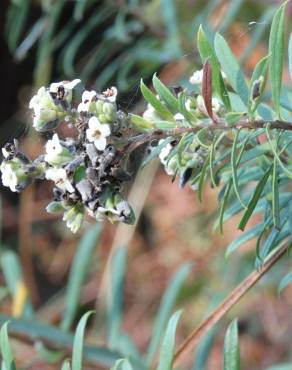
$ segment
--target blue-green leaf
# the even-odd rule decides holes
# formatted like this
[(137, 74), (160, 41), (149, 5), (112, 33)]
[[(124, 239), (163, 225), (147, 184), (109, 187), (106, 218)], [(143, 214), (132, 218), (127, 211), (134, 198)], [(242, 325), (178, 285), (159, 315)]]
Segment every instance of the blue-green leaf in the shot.
[(288, 50), (289, 66), (290, 77), (292, 81), (292, 31), (290, 34), (289, 41)]
[(174, 355), (175, 343), (175, 336), (177, 324), (179, 319), (182, 312), (183, 311), (177, 311), (170, 319), (168, 323), (165, 335), (162, 344), (160, 351), (159, 362), (157, 369), (158, 370), (172, 370), (173, 359)]
[(280, 282), (278, 289), (279, 293), (280, 292), (284, 289), (290, 284), (292, 283), (292, 272), (290, 272), (284, 276)]
[(171, 112), (175, 115), (178, 111), (178, 100), (170, 91), (158, 78), (156, 74), (154, 74), (152, 82), (153, 82), (153, 85), (159, 96), (166, 104)]
[(223, 102), (227, 110), (231, 110), (231, 106), (227, 90), (223, 80), (219, 64), (216, 57), (214, 50), (207, 38), (203, 29), (201, 25), (197, 34), (197, 42), (200, 55), (203, 62), (209, 58), (211, 64), (212, 70), (212, 83), (214, 91), (216, 92)]
[(79, 322), (75, 333), (73, 345), (72, 362), (72, 370), (82, 370), (83, 345), (84, 340), (84, 336), (86, 324), (89, 317), (93, 312), (94, 311), (89, 311), (83, 315)]
[(8, 323), (6, 323), (1, 327), (0, 334), (0, 342), (1, 354), (3, 361), (5, 365), (5, 370), (16, 370), (15, 364), (13, 358), (13, 356), (9, 342), (7, 329)]
[(224, 345), (224, 364), (223, 369), (226, 370), (240, 370), (240, 355), (239, 350), (238, 333), (238, 329), (237, 320), (235, 320), (230, 323), (225, 336)]
[(233, 88), (237, 93), (246, 107), (248, 106), (249, 96), (249, 91), (245, 79), (243, 72), (242, 72), (238, 63), (224, 38), (218, 33), (217, 33), (214, 41), (215, 51), (222, 68), (226, 75), (228, 80)]
[(273, 102), (276, 113), (280, 118), (280, 97), (282, 82), (283, 63), (284, 57), (284, 39), (285, 13), (286, 1), (276, 12), (273, 19), (270, 32), (269, 43), (270, 64), (269, 65), (271, 85), (272, 97)]
[(92, 260), (92, 256), (95, 249), (97, 245), (97, 240), (101, 230), (100, 224), (96, 224), (87, 231), (81, 239), (78, 246), (70, 271), (69, 280), (67, 285), (66, 296), (66, 306), (63, 317), (62, 321), (61, 326), (63, 330), (68, 330), (74, 320), (79, 306), (80, 294), (82, 287), (89, 270), (90, 263)]
[(158, 99), (156, 97), (151, 91), (144, 83), (142, 79), (141, 78), (140, 88), (143, 96), (148, 103), (152, 105), (152, 106), (163, 119), (173, 121), (173, 116), (171, 113), (163, 103)]
[(191, 265), (188, 263), (182, 266), (175, 274), (172, 278), (167, 289), (163, 295), (159, 310), (155, 320), (153, 332), (149, 346), (147, 351), (146, 362), (150, 365), (153, 359), (159, 345), (162, 335), (171, 312), (173, 308), (177, 297), (186, 278), (190, 271)]

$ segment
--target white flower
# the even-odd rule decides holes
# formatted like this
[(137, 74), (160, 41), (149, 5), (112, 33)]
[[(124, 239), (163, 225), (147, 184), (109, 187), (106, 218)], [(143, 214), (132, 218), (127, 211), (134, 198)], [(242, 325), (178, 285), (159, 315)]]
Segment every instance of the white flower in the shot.
[[(206, 115), (207, 115), (207, 113), (203, 97), (200, 95), (198, 95), (197, 100), (197, 105), (198, 109)], [(221, 105), (218, 99), (216, 98), (212, 98), (212, 110), (214, 113), (218, 113), (221, 107)]]
[(2, 153), (4, 158), (8, 158), (8, 157), (10, 154), (3, 146), (2, 151)]
[(110, 130), (110, 126), (107, 124), (101, 124), (98, 119), (98, 118), (94, 116), (89, 119), (88, 125), (89, 127), (86, 131), (86, 135), (89, 142), (93, 142), (97, 149), (100, 150), (104, 150), (106, 146), (106, 137), (110, 136), (111, 131)]
[(51, 83), (50, 86), (49, 91), (52, 93), (58, 93), (59, 89), (63, 87), (65, 91), (65, 93), (69, 93), (67, 92), (72, 91), (75, 86), (81, 82), (81, 80), (79, 79), (75, 79), (72, 81), (64, 81), (56, 83)]
[(83, 92), (82, 97), (82, 101), (78, 106), (77, 110), (79, 111), (77, 112), (88, 112), (90, 108), (90, 105), (95, 97), (96, 97), (97, 93), (94, 90), (88, 91), (87, 90)]
[(203, 75), (203, 70), (197, 70), (199, 71), (195, 71), (191, 77), (189, 78), (189, 82), (192, 84), (197, 85), (195, 84), (200, 84), (202, 83)]
[(110, 102), (114, 103), (116, 100), (116, 99), (118, 92), (116, 87), (110, 87), (112, 88), (108, 89), (102, 93), (103, 97), (104, 97)]
[[(160, 160), (163, 165), (166, 165), (167, 162), (167, 158), (171, 151), (173, 147), (171, 147), (173, 146), (169, 143), (161, 149), (159, 156)], [(159, 144), (162, 144), (163, 140), (161, 140), (160, 139)]]
[(3, 185), (10, 188), (12, 192), (16, 192), (17, 191), (16, 187), (18, 183), (18, 179), (16, 173), (13, 169), (11, 165), (8, 163), (2, 162), (1, 167), (2, 177), (2, 181)]
[(174, 115), (174, 119), (177, 120), (184, 120), (184, 118), (183, 114), (179, 113), (177, 113)]
[(46, 172), (46, 179), (54, 182), (58, 188), (64, 191), (68, 191), (69, 193), (73, 193), (75, 190), (67, 176), (66, 171), (64, 168), (48, 168)]
[(33, 125), (37, 130), (41, 131), (45, 128), (48, 123), (56, 121), (59, 117), (65, 114), (61, 106), (56, 106), (50, 94), (45, 87), (41, 87), (38, 91), (37, 94), (32, 97), (29, 103), (29, 108), (34, 110), (34, 114)]
[(46, 149), (45, 161), (53, 166), (65, 164), (69, 162), (73, 159), (73, 155), (70, 153), (68, 149), (62, 146), (59, 139), (58, 134), (55, 133), (52, 138), (52, 139), (47, 142), (45, 147)]

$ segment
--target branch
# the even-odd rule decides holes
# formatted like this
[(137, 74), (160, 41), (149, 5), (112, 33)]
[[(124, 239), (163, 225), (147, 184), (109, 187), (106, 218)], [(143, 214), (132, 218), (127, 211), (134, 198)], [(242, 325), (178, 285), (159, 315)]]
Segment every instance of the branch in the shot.
[(256, 270), (246, 277), (244, 281), (238, 285), (216, 309), (194, 330), (190, 334), (177, 350), (174, 357), (174, 367), (180, 365), (185, 356), (189, 351), (194, 350), (201, 338), (234, 306), (256, 283), (287, 251), (291, 243), (287, 242), (276, 250), (266, 261), (259, 271)]
[[(266, 121), (261, 119), (252, 121), (248, 119), (243, 119), (232, 125), (228, 125), (225, 121), (221, 120), (217, 122), (210, 121), (200, 122), (196, 122), (194, 127), (182, 127), (166, 130), (162, 130), (158, 129), (150, 132), (141, 134), (126, 138), (126, 139), (129, 144), (126, 149), (126, 153), (130, 153), (138, 147), (143, 144), (149, 142), (153, 140), (159, 140), (164, 138), (171, 137), (181, 136), (188, 133), (195, 133), (202, 129), (217, 130), (224, 130), (239, 129), (244, 128), (250, 130), (264, 128), (270, 123), (270, 129), (279, 129), (287, 131), (292, 131), (292, 123), (286, 121), (278, 120), (270, 121)], [(124, 137), (121, 142), (125, 141)]]

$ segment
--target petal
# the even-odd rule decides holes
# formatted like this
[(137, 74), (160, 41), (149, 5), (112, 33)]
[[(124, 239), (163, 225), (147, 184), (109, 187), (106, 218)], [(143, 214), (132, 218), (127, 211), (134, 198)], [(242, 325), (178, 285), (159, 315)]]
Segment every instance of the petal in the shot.
[(94, 145), (95, 145), (97, 149), (101, 151), (105, 149), (106, 145), (106, 138), (102, 136), (103, 137), (101, 137), (97, 140), (94, 141)]
[(110, 126), (107, 124), (101, 124), (100, 127), (100, 131), (102, 135), (103, 136), (107, 137), (108, 136), (111, 134)]
[(94, 135), (95, 129), (90, 128), (86, 130), (86, 135), (87, 139), (91, 142), (93, 142), (95, 139)]
[(97, 117), (94, 116), (90, 118), (88, 122), (88, 124), (89, 128), (94, 129), (94, 130), (98, 128), (99, 130), (100, 124), (100, 123)]
[(74, 79), (73, 81), (65, 82), (63, 80), (63, 84), (64, 88), (71, 90), (78, 84), (82, 81), (79, 79)]

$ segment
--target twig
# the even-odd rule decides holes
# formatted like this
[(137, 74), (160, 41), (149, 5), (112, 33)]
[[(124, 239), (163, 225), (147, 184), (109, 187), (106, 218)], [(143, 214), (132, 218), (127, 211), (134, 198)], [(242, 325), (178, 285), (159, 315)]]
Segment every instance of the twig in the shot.
[(153, 140), (157, 140), (169, 137), (181, 136), (187, 133), (195, 133), (202, 129), (215, 130), (226, 130), (239, 129), (243, 128), (245, 129), (252, 130), (261, 128), (265, 128), (270, 123), (270, 129), (279, 129), (287, 131), (292, 131), (292, 123), (290, 122), (278, 120), (270, 121), (261, 120), (256, 120), (252, 121), (248, 119), (242, 119), (233, 125), (229, 125), (225, 122), (221, 120), (217, 122), (208, 121), (202, 122), (196, 122), (194, 127), (180, 127), (167, 130), (162, 130), (158, 129), (153, 131), (132, 136), (132, 137), (123, 138), (120, 142), (124, 142), (125, 138), (129, 144), (126, 148), (125, 154), (130, 153), (138, 147), (143, 144), (149, 142)]
[(180, 365), (186, 355), (189, 351), (194, 350), (196, 346), (202, 337), (235, 305), (257, 282), (287, 251), (291, 243), (287, 242), (277, 249), (265, 262), (260, 270), (256, 270), (246, 277), (244, 281), (238, 285), (216, 309), (194, 330), (190, 334), (180, 346), (176, 352), (174, 358), (174, 367)]

